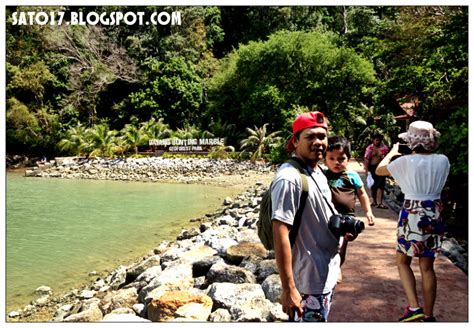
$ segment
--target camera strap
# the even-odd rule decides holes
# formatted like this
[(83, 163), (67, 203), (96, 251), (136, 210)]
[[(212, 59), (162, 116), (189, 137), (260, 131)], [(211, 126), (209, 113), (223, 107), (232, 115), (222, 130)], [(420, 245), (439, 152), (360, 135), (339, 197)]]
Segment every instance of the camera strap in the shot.
[[(330, 209), (333, 215), (337, 213), (335, 211), (333, 207), (333, 206), (324, 195), (315, 179), (309, 171), (308, 171), (306, 163), (305, 163), (300, 159), (296, 157), (292, 157), (293, 160), (300, 164), (300, 165), (303, 169), (309, 176), (314, 182), (317, 188), (321, 195), (324, 199), (327, 205)], [(319, 164), (317, 166), (323, 173), (323, 170)]]

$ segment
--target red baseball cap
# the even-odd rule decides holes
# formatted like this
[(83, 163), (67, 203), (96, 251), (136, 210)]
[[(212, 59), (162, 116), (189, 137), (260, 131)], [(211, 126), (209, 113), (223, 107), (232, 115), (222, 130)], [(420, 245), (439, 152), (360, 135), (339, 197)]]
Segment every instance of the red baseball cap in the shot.
[(287, 150), (290, 152), (294, 151), (295, 149), (293, 142), (294, 140), (295, 134), (307, 128), (320, 127), (325, 128), (327, 131), (328, 127), (327, 122), (323, 114), (323, 113), (317, 111), (313, 112), (308, 112), (298, 115), (292, 125), (293, 134), (292, 139), (291, 137), (287, 146)]

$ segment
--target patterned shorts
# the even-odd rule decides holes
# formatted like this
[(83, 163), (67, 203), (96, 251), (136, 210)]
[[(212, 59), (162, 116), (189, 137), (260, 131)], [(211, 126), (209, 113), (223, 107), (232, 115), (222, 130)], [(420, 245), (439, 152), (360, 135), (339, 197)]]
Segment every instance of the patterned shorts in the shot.
[(303, 309), (303, 317), (295, 316), (294, 322), (327, 322), (330, 309), (332, 303), (332, 299), (334, 294), (334, 288), (330, 293), (311, 295), (303, 294), (302, 297), (301, 305)]
[(445, 229), (444, 223), (440, 214), (442, 209), (440, 200), (429, 200), (425, 201), (411, 200), (405, 200), (399, 218), (397, 229), (397, 251), (405, 254), (411, 257), (436, 257), (440, 251)]

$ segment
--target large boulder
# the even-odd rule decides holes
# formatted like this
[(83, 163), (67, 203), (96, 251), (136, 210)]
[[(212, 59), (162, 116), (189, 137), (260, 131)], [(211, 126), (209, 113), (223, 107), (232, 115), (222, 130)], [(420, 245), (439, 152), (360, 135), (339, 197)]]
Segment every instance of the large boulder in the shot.
[(170, 291), (163, 294), (160, 298), (152, 300), (147, 307), (147, 318), (154, 322), (167, 321), (171, 321), (178, 318), (182, 321), (206, 321), (211, 312), (213, 303), (210, 297), (204, 294), (199, 294), (186, 291)]
[(273, 260), (264, 260), (259, 262), (257, 274), (257, 281), (260, 282), (264, 281), (268, 276), (279, 273), (277, 263), (276, 265), (276, 260), (272, 259)]
[(193, 277), (198, 277), (207, 275), (207, 274), (209, 270), (212, 266), (213, 265), (217, 263), (222, 263), (225, 261), (219, 256), (211, 256), (207, 257), (201, 258), (194, 262), (193, 263)]
[(187, 251), (186, 251), (179, 255), (179, 259), (183, 261), (187, 261), (193, 263), (205, 258), (210, 257), (217, 255), (217, 251), (214, 249), (206, 245), (198, 245), (193, 247), (192, 247)]
[(106, 314), (110, 313), (117, 309), (122, 308), (132, 308), (137, 302), (138, 294), (136, 288), (126, 288), (110, 293), (105, 297), (101, 300), (101, 306), (105, 313)]
[(148, 283), (156, 277), (161, 274), (162, 270), (163, 271), (160, 265), (156, 265), (147, 269), (138, 276), (135, 280), (137, 282), (143, 282), (141, 281)]
[(254, 256), (262, 258), (266, 257), (268, 252), (261, 243), (258, 243), (245, 241), (241, 242), (234, 246), (230, 246), (226, 251), (226, 255), (228, 259), (231, 263), (239, 263), (246, 257), (250, 256)]
[(220, 262), (213, 265), (209, 270), (207, 274), (207, 278), (210, 283), (219, 282), (229, 282), (237, 284), (248, 283), (256, 283), (256, 279), (254, 275), (248, 270), (244, 268)]
[(263, 281), (262, 285), (261, 285), (267, 299), (268, 299), (272, 302), (279, 302), (280, 300), (283, 289), (282, 289), (280, 277), (278, 274), (274, 274), (269, 276)]
[(229, 311), (231, 315), (233, 321), (240, 322), (265, 322), (271, 320), (271, 312), (273, 308), (273, 303), (266, 299), (258, 298), (250, 298), (248, 299), (242, 299), (235, 302), (232, 306)]
[(171, 265), (162, 271), (160, 275), (151, 280), (147, 286), (142, 288), (139, 294), (139, 300), (145, 303), (149, 302), (150, 300), (160, 296), (164, 292), (174, 290), (185, 290), (194, 287), (194, 280), (192, 274), (192, 264), (185, 262), (179, 262)]
[(255, 298), (259, 298), (264, 299), (265, 295), (262, 288), (259, 284), (246, 283), (242, 284), (235, 284), (226, 282), (224, 283), (214, 283), (209, 286), (208, 293), (207, 295), (211, 298), (214, 304), (214, 309), (220, 308), (229, 309), (238, 302), (243, 300), (247, 300)]

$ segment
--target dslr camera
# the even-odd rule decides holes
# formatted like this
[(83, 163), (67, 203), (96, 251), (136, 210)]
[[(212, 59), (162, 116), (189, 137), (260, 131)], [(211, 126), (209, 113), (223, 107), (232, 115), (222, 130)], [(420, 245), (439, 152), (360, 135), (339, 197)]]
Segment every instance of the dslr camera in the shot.
[(363, 221), (354, 218), (353, 216), (347, 215), (334, 214), (330, 218), (328, 226), (329, 228), (336, 238), (339, 238), (347, 233), (351, 233), (352, 235), (356, 236), (365, 229), (365, 225)]

